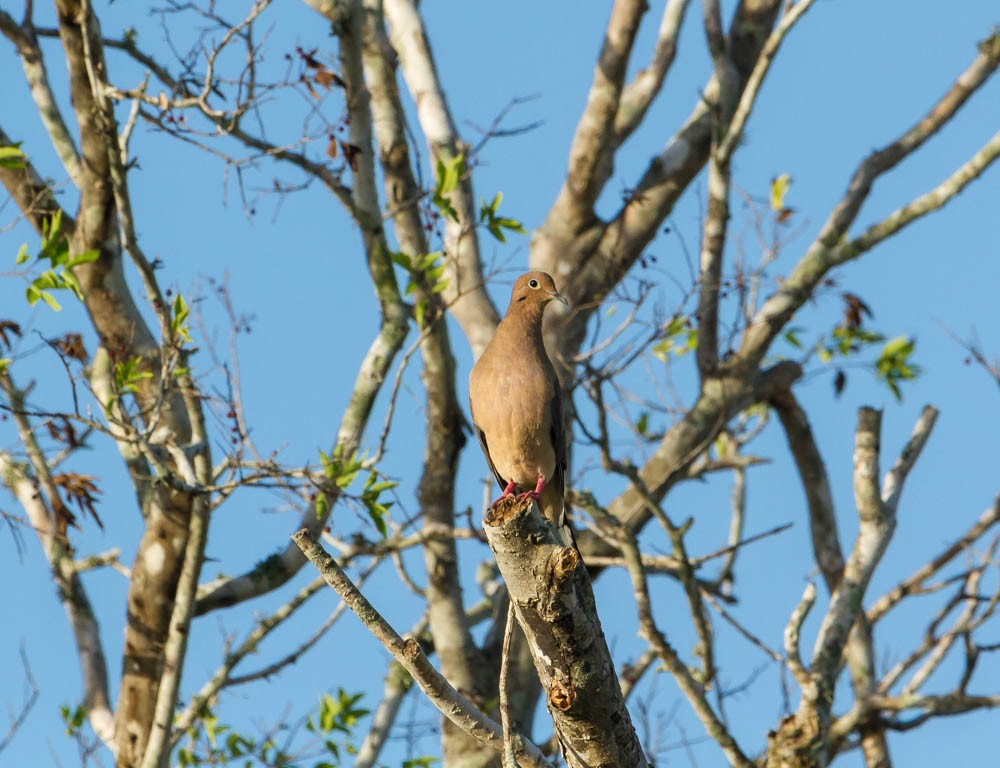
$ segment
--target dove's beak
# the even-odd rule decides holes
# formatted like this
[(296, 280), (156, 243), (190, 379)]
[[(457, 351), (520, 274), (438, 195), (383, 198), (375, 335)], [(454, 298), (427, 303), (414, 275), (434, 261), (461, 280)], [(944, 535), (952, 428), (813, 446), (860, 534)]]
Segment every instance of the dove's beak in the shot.
[(568, 306), (569, 303), (567, 298), (557, 291), (551, 291), (553, 292), (548, 292), (552, 299), (556, 300)]

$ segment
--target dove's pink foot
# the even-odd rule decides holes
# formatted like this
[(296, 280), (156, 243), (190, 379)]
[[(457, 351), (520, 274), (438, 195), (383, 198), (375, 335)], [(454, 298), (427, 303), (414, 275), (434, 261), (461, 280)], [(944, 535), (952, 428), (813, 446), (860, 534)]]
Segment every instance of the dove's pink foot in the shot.
[(544, 476), (539, 475), (536, 486), (533, 490), (524, 492), (517, 495), (517, 500), (523, 500), (529, 498), (537, 502), (539, 501), (540, 495), (544, 488), (546, 483)]
[(500, 497), (491, 503), (490, 507), (494, 506), (502, 500), (510, 497), (514, 495), (514, 491), (517, 486), (513, 481), (509, 481), (503, 491)]

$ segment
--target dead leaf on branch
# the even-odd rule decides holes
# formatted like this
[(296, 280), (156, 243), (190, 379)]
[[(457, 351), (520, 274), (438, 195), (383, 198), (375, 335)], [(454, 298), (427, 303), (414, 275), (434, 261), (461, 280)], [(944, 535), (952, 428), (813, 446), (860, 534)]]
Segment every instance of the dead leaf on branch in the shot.
[(57, 419), (50, 419), (44, 423), (51, 437), (55, 440), (65, 444), (71, 448), (78, 448), (80, 444), (75, 430), (71, 422), (64, 415)]
[(346, 88), (346, 83), (339, 75), (324, 67), (315, 73), (314, 80), (317, 84), (329, 90), (331, 87), (335, 85), (341, 88)]
[(857, 295), (849, 292), (842, 293), (842, 298), (845, 302), (843, 323), (846, 328), (857, 329), (861, 327), (863, 314), (873, 318), (873, 313), (869, 306)]
[(792, 207), (782, 207), (776, 214), (776, 219), (777, 223), (782, 224), (786, 223), (792, 216), (796, 212), (796, 208)]
[(846, 386), (847, 380), (847, 376), (843, 370), (838, 370), (834, 380), (834, 389), (835, 397), (839, 398)]
[(313, 86), (311, 81), (305, 74), (301, 74), (299, 79), (302, 84), (306, 87), (312, 97), (318, 99), (320, 96)]
[(0, 320), (0, 340), (8, 349), (12, 347), (11, 336), (22, 337), (21, 329), (19, 324), (10, 320)]
[(322, 63), (314, 57), (318, 51), (318, 48), (314, 48), (309, 51), (306, 51), (300, 47), (296, 46), (296, 51), (307, 67), (314, 69), (317, 69), (323, 67)]
[(340, 140), (339, 144), (344, 156), (351, 168), (353, 172), (357, 172), (358, 168), (358, 157), (362, 154), (363, 150), (357, 146)]
[(66, 357), (77, 360), (83, 363), (87, 362), (88, 356), (82, 340), (82, 336), (77, 333), (67, 333), (61, 338), (55, 341), (54, 345), (59, 352)]
[(67, 497), (78, 506), (81, 511), (91, 516), (100, 528), (104, 530), (103, 524), (95, 509), (95, 505), (97, 501), (96, 494), (101, 493), (93, 481), (97, 478), (93, 476), (82, 475), (75, 473), (64, 473), (52, 478), (56, 486), (62, 488)]

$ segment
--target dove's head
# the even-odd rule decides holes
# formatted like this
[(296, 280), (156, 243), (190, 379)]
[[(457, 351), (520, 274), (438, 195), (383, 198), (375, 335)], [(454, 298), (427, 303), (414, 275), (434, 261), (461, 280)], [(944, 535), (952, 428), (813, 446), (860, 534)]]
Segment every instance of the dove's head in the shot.
[(529, 308), (540, 311), (545, 305), (554, 300), (567, 304), (567, 299), (557, 291), (553, 278), (549, 274), (539, 271), (533, 271), (520, 276), (515, 282), (512, 292), (509, 312), (516, 307), (522, 311)]

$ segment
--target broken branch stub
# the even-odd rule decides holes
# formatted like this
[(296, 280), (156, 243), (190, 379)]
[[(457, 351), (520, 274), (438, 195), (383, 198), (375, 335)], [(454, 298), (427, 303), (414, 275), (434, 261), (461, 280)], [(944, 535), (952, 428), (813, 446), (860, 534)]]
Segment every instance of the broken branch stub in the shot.
[(532, 499), (508, 497), (491, 506), (484, 517), (484, 528), (515, 609), (517, 620), (525, 635), (568, 766), (620, 766), (624, 768), (647, 765), (625, 704), (599, 619), (589, 577), (577, 549), (560, 545), (557, 531), (544, 520)]

